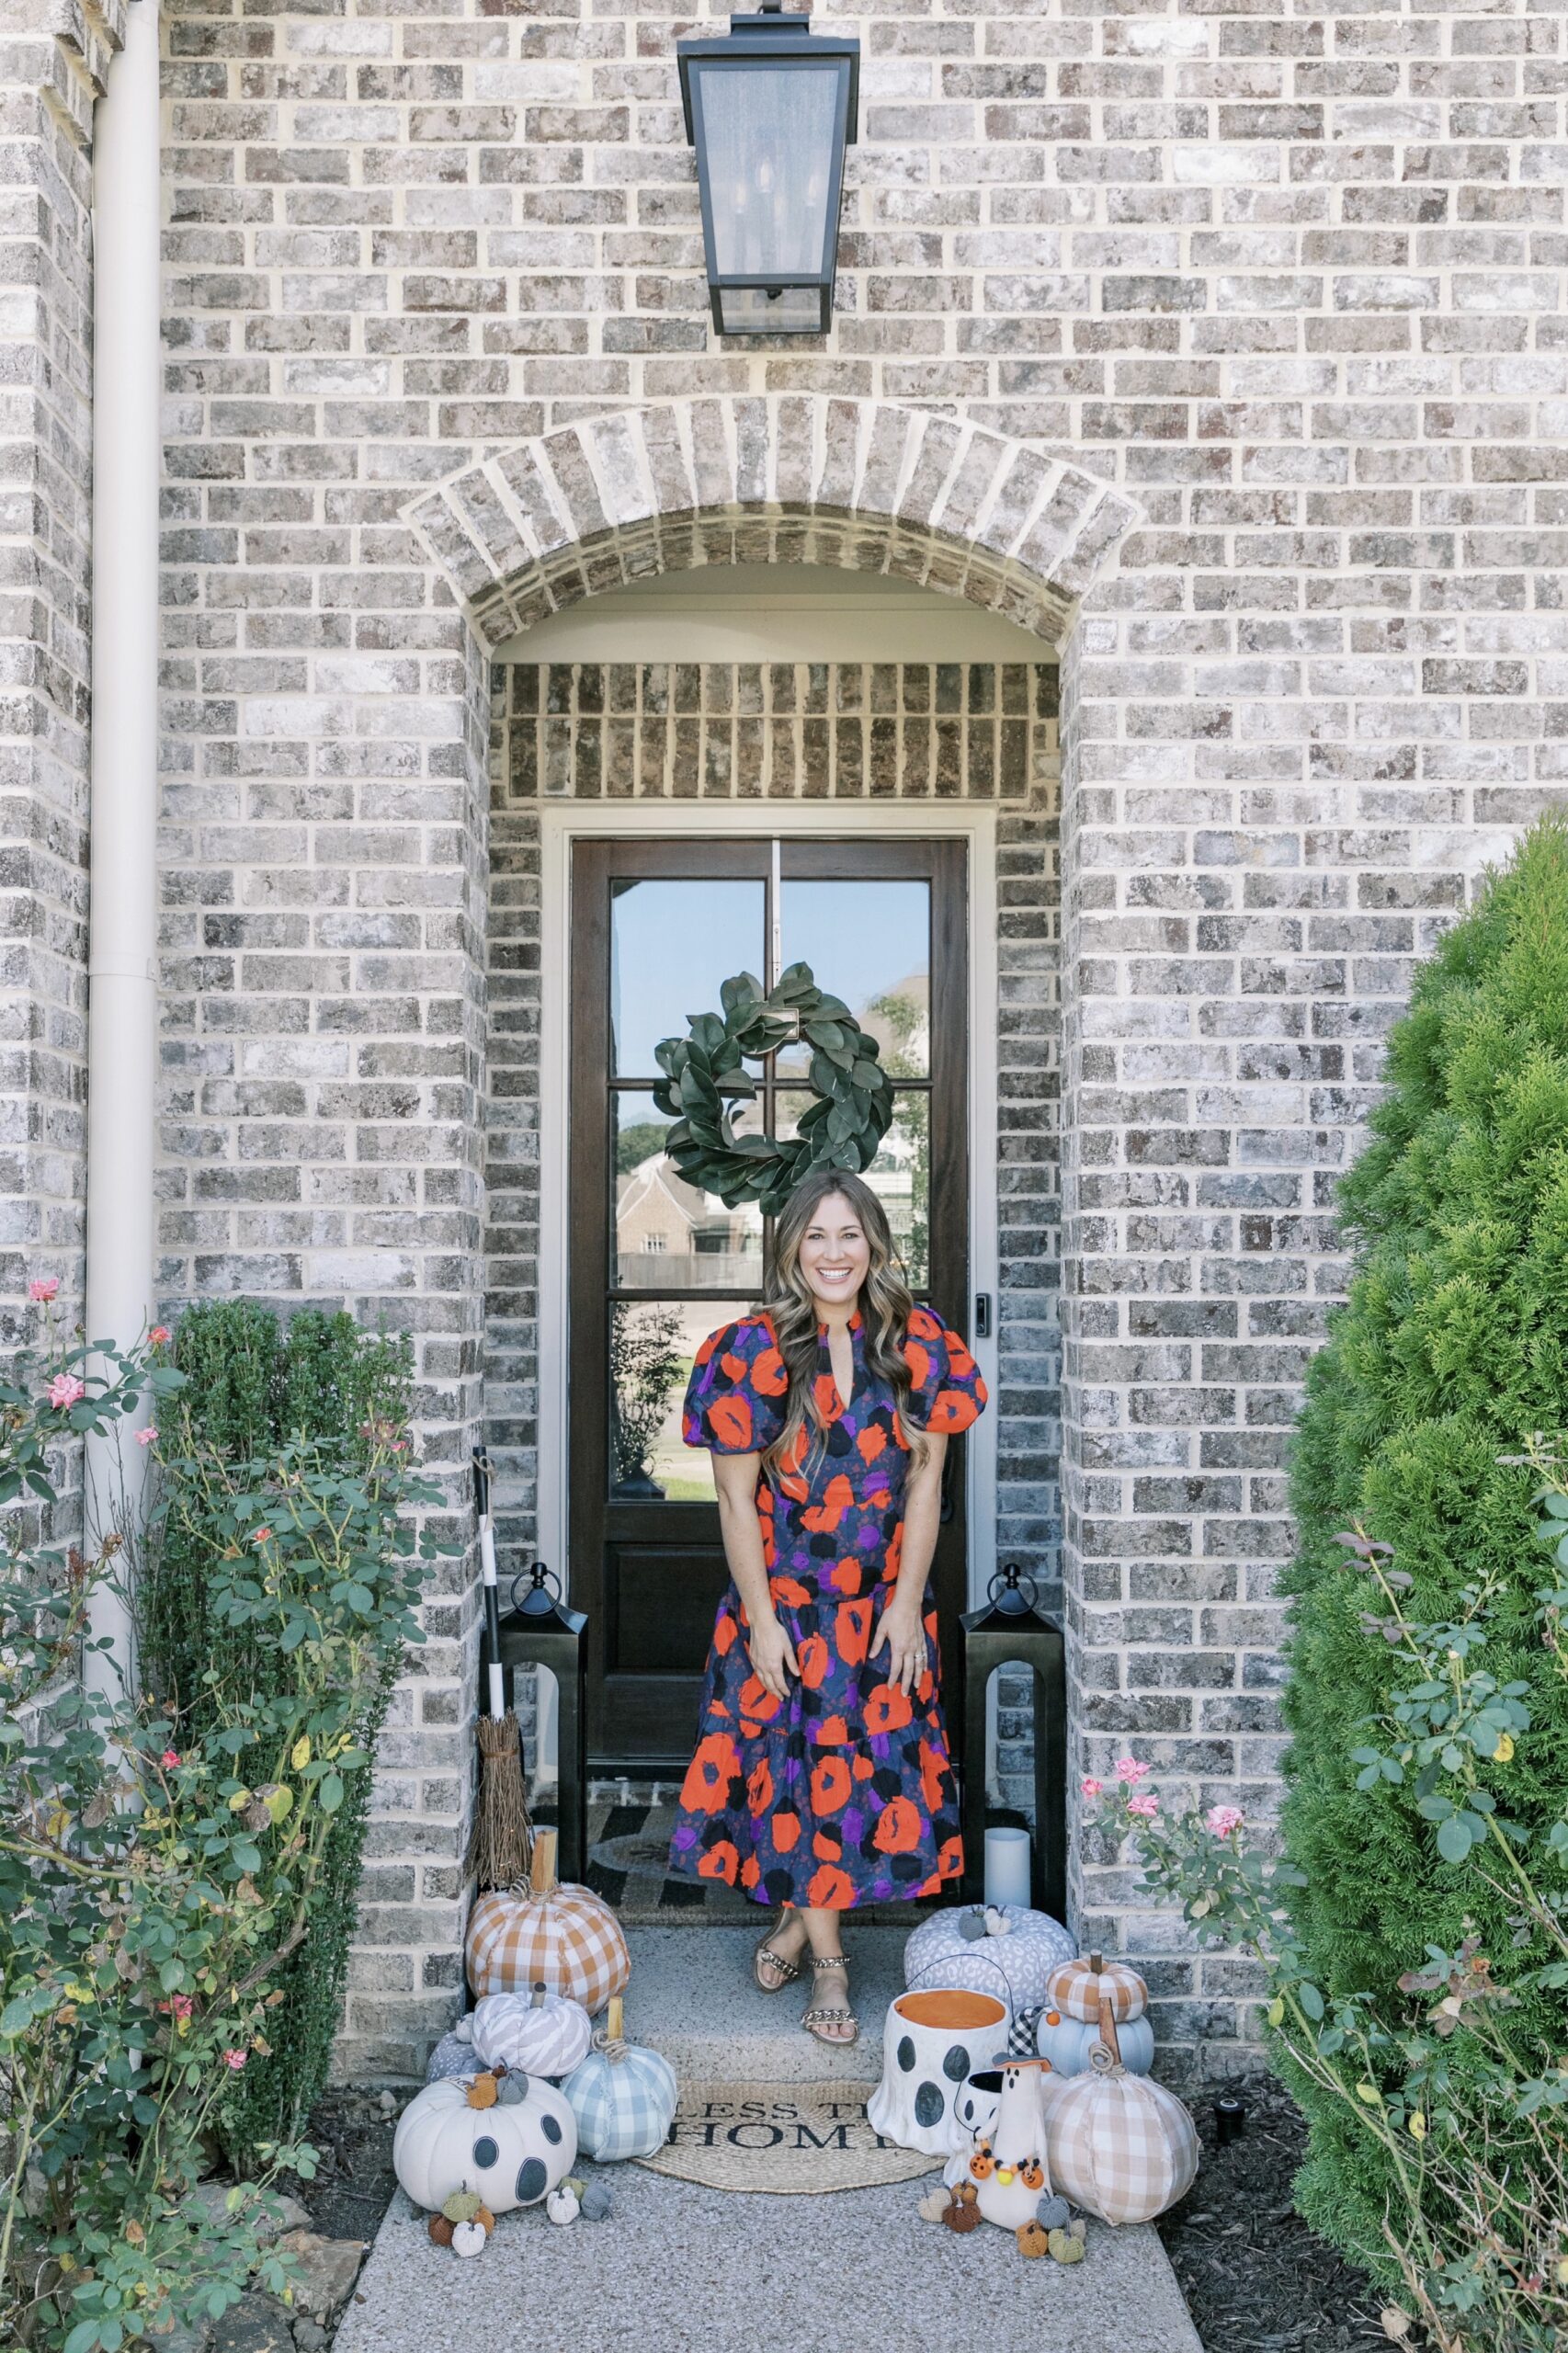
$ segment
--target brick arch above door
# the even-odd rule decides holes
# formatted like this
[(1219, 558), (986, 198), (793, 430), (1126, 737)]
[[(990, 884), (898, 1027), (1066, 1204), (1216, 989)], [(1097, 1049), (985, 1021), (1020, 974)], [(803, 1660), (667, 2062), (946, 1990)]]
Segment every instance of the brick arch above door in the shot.
[(999, 613), (1054, 643), (1141, 516), (1131, 501), (1091, 475), (1017, 441), (945, 416), (892, 404), (811, 394), (697, 398), (612, 412), (515, 445), (457, 474), (403, 511), (443, 570), (486, 649), (580, 598), (665, 572), (711, 563), (775, 561), (896, 574)]

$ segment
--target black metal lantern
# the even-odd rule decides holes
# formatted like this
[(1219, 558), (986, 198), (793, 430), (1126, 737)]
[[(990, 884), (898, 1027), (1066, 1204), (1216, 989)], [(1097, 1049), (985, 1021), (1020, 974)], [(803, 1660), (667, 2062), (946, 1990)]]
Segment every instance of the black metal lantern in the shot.
[(1066, 1687), (1064, 1641), (1061, 1626), (1036, 1610), (1038, 1587), (1014, 1564), (992, 1577), (986, 1605), (963, 1615), (964, 1764), (962, 1803), (966, 1898), (978, 1902), (982, 1896), (986, 1813), (987, 1692), (991, 1675), (1001, 1666), (1028, 1666), (1035, 1678), (1033, 1729), (1035, 1797), (1030, 1892), (1036, 1904), (1060, 1921), (1066, 1917)]
[(714, 327), (721, 335), (822, 335), (831, 323), (846, 145), (858, 140), (858, 40), (811, 36), (809, 15), (782, 13), (780, 0), (762, 0), (762, 12), (732, 16), (729, 36), (682, 40), (677, 54), (687, 131), (697, 153), (707, 269)]
[(553, 1674), (558, 1694), (558, 1803), (559, 1868), (562, 1877), (582, 1881), (585, 1871), (585, 1731), (586, 1615), (563, 1604), (557, 1578), (541, 1563), (537, 1563), (512, 1579), (510, 1609), (499, 1625), (499, 1654), (506, 1682), (507, 1704), (513, 1704), (512, 1677), (517, 1666), (543, 1665)]

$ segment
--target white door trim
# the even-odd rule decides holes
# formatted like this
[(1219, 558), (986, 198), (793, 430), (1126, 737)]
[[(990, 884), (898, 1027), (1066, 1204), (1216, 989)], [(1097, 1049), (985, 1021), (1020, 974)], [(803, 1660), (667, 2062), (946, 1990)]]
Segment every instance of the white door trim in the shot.
[[(538, 1492), (539, 1555), (567, 1582), (567, 1364), (569, 966), (571, 858), (574, 842), (585, 837), (674, 838), (720, 835), (962, 838), (969, 848), (970, 1088), (969, 1092), (971, 1283), (993, 1299), (992, 1335), (983, 1341), (966, 1332), (994, 1399), (997, 1392), (997, 1330), (1000, 1308), (997, 1208), (997, 1032), (995, 811), (975, 805), (774, 803), (630, 802), (560, 802), (541, 807), (540, 1230), (539, 1279)], [(983, 1597), (995, 1566), (995, 1512), (998, 1414), (993, 1410), (978, 1422), (966, 1449), (966, 1513), (971, 1605)], [(553, 1364), (562, 1377), (546, 1380), (542, 1368)]]

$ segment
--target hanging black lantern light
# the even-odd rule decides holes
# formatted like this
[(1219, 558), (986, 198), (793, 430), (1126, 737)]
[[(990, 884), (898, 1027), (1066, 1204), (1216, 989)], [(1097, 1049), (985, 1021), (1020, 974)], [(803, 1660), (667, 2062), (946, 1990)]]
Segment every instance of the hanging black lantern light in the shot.
[(762, 0), (761, 13), (732, 16), (729, 36), (682, 40), (677, 54), (687, 131), (697, 155), (705, 249), (714, 327), (721, 335), (822, 335), (831, 323), (846, 145), (858, 140), (858, 40), (812, 36), (807, 14), (783, 14), (780, 0)]

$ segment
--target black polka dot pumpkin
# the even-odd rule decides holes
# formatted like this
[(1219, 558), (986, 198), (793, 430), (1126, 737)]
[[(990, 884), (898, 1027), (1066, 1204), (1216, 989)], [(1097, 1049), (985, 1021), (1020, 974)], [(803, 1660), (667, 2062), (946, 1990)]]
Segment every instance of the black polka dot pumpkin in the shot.
[(415, 2205), (437, 2212), (455, 2190), (475, 2190), (494, 2214), (539, 2202), (565, 2178), (577, 2154), (577, 2131), (572, 2109), (561, 2092), (542, 2078), (507, 2075), (492, 2090), (485, 2078), (444, 2078), (427, 2086), (405, 2109), (394, 2136), (393, 2163), (399, 2183)]

